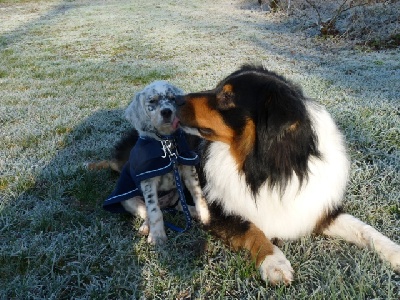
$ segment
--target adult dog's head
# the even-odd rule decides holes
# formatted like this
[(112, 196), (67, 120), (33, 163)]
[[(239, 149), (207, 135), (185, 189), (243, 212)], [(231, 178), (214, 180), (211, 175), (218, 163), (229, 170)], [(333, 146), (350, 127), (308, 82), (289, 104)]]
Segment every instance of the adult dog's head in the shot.
[(125, 112), (125, 116), (132, 124), (141, 136), (150, 134), (159, 135), (170, 135), (178, 128), (178, 121), (176, 117), (176, 104), (175, 100), (177, 95), (182, 95), (183, 91), (176, 87), (166, 81), (155, 81), (147, 86), (135, 95)]
[(213, 90), (189, 94), (179, 99), (178, 117), (184, 130), (188, 133), (200, 136), (209, 141), (227, 143), (230, 147), (230, 152), (237, 164), (238, 171), (245, 175), (246, 181), (255, 194), (261, 185), (266, 182), (272, 185), (278, 185), (285, 186), (293, 174), (297, 175), (301, 181), (307, 177), (307, 163), (310, 155), (318, 155), (317, 142), (305, 104), (306, 100), (300, 88), (282, 77), (261, 67), (245, 66), (224, 79)]

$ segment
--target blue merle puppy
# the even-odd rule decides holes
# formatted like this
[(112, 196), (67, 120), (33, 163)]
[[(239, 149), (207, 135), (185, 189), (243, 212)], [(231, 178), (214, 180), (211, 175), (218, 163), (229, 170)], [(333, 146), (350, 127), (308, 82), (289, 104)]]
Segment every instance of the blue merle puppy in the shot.
[(200, 186), (198, 176), (194, 165), (198, 162), (197, 154), (191, 152), (184, 138), (184, 133), (179, 127), (179, 121), (176, 115), (176, 107), (175, 96), (184, 94), (181, 90), (165, 81), (155, 81), (136, 94), (125, 112), (125, 116), (137, 131), (138, 136), (129, 158), (112, 160), (89, 164), (90, 170), (107, 166), (122, 173), (117, 185), (117, 187), (109, 198), (104, 202), (103, 207), (112, 212), (128, 212), (145, 220), (139, 231), (142, 235), (148, 235), (148, 242), (152, 244), (162, 244), (167, 240), (161, 208), (173, 206), (178, 210), (182, 210), (170, 162), (165, 144), (165, 137), (172, 137), (178, 151), (178, 168), (184, 184), (189, 191), (196, 207), (189, 207), (190, 212), (193, 217), (198, 218), (204, 225), (209, 222), (209, 211)]

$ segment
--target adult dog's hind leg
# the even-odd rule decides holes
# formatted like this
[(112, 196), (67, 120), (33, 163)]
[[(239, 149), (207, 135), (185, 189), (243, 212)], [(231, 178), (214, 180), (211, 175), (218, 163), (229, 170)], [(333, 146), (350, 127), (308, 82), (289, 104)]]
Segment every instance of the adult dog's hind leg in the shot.
[(400, 246), (392, 241), (387, 237), (379, 232), (371, 226), (366, 224), (349, 214), (341, 213), (321, 232), (325, 235), (335, 237), (339, 237), (347, 241), (355, 244), (361, 247), (366, 247), (377, 252), (382, 259), (390, 263), (396, 272), (400, 272)]
[(181, 166), (180, 170), (181, 170), (183, 177), (184, 182), (186, 186), (191, 194), (194, 201), (196, 211), (198, 216), (200, 220), (203, 224), (208, 224), (210, 220), (210, 215), (207, 203), (203, 195), (202, 190), (200, 186), (197, 172), (194, 166)]

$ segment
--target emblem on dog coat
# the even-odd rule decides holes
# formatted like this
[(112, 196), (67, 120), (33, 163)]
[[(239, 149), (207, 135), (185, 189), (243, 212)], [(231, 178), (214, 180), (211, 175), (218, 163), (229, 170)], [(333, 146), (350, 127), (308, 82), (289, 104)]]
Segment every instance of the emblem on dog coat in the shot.
[[(104, 203), (103, 206), (107, 211), (120, 213), (127, 212), (121, 204), (121, 202), (137, 196), (142, 196), (142, 192), (140, 189), (140, 182), (143, 180), (167, 174), (173, 171), (173, 163), (170, 158), (171, 150), (176, 156), (178, 165), (187, 165), (194, 166), (199, 162), (199, 158), (197, 154), (189, 149), (183, 131), (179, 129), (170, 137), (160, 141), (149, 137), (139, 137), (138, 141), (131, 151), (129, 160), (123, 168), (116, 188)], [(158, 196), (167, 195), (164, 193)], [(176, 203), (170, 203), (173, 205)]]

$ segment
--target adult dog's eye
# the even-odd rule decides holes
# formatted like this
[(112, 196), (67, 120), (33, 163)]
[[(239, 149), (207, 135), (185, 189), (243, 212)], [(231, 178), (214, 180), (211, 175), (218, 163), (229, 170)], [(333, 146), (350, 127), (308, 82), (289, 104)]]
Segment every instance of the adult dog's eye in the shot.
[(214, 131), (212, 129), (208, 128), (198, 128), (198, 130), (200, 133), (201, 134), (206, 136), (209, 135), (213, 135)]

